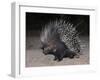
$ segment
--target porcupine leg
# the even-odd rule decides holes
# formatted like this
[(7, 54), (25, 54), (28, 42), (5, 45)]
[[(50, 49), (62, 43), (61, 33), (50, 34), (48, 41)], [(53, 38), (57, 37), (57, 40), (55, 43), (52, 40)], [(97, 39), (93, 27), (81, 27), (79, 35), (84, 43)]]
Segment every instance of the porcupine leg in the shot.
[(64, 59), (61, 57), (59, 57), (58, 60), (58, 62)]
[(55, 56), (54, 61), (58, 59), (57, 56)]
[(77, 54), (74, 52), (70, 51), (70, 58), (74, 58)]
[(77, 54), (67, 49), (65, 52), (66, 53), (65, 57), (68, 57), (72, 59), (73, 58), (75, 58), (73, 57)]
[(55, 58), (52, 60), (56, 61), (54, 60), (61, 61), (63, 58), (60, 54), (56, 52), (54, 55)]
[(58, 62), (62, 60), (63, 60), (63, 55), (57, 55), (57, 60)]
[(75, 54), (72, 54), (68, 57), (72, 59), (73, 57), (74, 59)]
[(62, 60), (62, 59), (61, 55), (57, 53), (55, 53), (54, 56), (55, 56), (54, 61), (57, 61), (55, 60), (60, 61)]

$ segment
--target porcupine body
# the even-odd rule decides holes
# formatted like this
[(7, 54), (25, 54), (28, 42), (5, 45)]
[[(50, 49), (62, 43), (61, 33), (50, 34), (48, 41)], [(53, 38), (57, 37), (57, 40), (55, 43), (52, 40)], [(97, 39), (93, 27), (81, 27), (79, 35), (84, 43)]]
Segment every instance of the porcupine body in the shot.
[(77, 34), (78, 34), (76, 30), (76, 27), (72, 24), (69, 22), (67, 22), (61, 19), (62, 20), (57, 20), (49, 23), (46, 25), (45, 26), (45, 27), (42, 31), (40, 38), (41, 38), (41, 42), (42, 46), (41, 49), (42, 49), (44, 54), (46, 55), (47, 54), (51, 54), (55, 56), (54, 60), (56, 60), (60, 61), (65, 57), (74, 58), (74, 56), (79, 56), (80, 52), (80, 42), (79, 38)]

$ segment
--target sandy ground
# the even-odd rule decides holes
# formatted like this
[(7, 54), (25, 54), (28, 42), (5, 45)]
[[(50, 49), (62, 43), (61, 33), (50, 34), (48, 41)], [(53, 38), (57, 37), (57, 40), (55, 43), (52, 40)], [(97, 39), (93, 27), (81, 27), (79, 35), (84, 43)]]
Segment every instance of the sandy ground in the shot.
[(40, 44), (39, 37), (27, 37), (26, 46), (27, 44), (26, 49), (26, 67), (30, 67), (43, 66), (50, 66), (65, 65), (76, 65), (85, 64), (89, 64), (89, 42), (88, 37), (81, 37), (81, 41), (82, 51), (81, 50), (82, 54), (81, 56), (80, 54), (80, 58), (75, 58), (71, 59), (69, 58), (65, 58), (61, 61), (60, 62), (54, 61), (53, 62), (54, 56), (52, 55), (45, 55), (43, 54), (41, 49), (40, 48)]

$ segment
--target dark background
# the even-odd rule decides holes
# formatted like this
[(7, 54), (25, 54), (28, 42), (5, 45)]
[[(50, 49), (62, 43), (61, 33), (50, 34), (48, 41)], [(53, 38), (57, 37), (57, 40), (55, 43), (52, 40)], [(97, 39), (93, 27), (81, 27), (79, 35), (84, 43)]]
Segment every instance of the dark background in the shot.
[(30, 31), (31, 33), (33, 30), (33, 34), (35, 32), (40, 32), (42, 28), (43, 27), (45, 27), (43, 26), (51, 21), (57, 20), (58, 19), (62, 19), (67, 20), (67, 18), (69, 18), (69, 22), (73, 24), (74, 26), (80, 23), (81, 23), (78, 27), (77, 25), (77, 29), (76, 27), (77, 31), (81, 34), (79, 35), (85, 35), (89, 36), (89, 15), (77, 15), (71, 14), (73, 15), (69, 14), (53, 14), (49, 13), (51, 14), (47, 13), (36, 13), (26, 12), (26, 35), (28, 35)]
[[(26, 15), (26, 60), (25, 58), (26, 62), (26, 67), (44, 66), (48, 66), (63, 65), (74, 65), (89, 64), (89, 15), (76, 15), (72, 14), (74, 15), (64, 14), (53, 14), (49, 13), (51, 14), (45, 13), (31, 13), (27, 12)], [(80, 24), (80, 25), (76, 27), (78, 32), (79, 32), (80, 36), (79, 34), (80, 42), (82, 56), (81, 54), (80, 58), (68, 59), (70, 58), (64, 58), (63, 61), (59, 62), (53, 61), (54, 57), (53, 55), (49, 55), (45, 56), (40, 48), (41, 46), (40, 36), (41, 32), (40, 34), (42, 28), (48, 23), (56, 20), (60, 20), (58, 19), (62, 19), (67, 22), (68, 21), (75, 26), (78, 24)]]

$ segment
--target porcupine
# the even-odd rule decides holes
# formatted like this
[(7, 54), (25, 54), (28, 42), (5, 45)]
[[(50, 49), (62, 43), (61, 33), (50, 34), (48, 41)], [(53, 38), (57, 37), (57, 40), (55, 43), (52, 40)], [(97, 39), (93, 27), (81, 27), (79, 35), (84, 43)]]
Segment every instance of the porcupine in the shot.
[(47, 55), (47, 54), (51, 54), (55, 56), (54, 60), (56, 60), (60, 61), (65, 57), (74, 58), (74, 56), (75, 56), (79, 57), (80, 53), (80, 48), (81, 50), (80, 44), (80, 40), (78, 34), (78, 33), (75, 26), (73, 26), (73, 24), (71, 22), (63, 20), (64, 19), (59, 19), (61, 20), (56, 20), (49, 23), (45, 25), (45, 27), (42, 31), (40, 37), (41, 42), (42, 46), (41, 49), (42, 49), (44, 54)]

